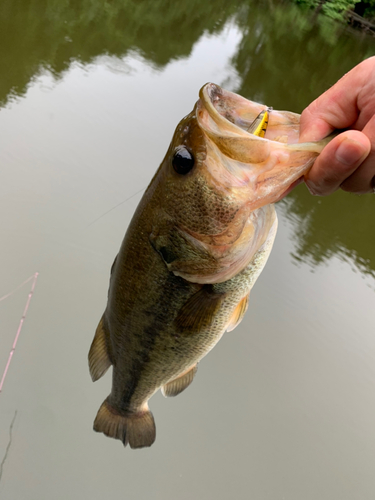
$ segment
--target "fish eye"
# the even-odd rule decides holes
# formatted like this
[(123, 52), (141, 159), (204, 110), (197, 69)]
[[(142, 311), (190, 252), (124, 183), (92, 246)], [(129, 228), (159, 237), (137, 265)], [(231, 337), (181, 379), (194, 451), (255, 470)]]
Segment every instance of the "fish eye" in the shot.
[(172, 163), (174, 169), (178, 174), (185, 175), (192, 170), (195, 162), (194, 157), (190, 151), (186, 147), (182, 146), (175, 151)]

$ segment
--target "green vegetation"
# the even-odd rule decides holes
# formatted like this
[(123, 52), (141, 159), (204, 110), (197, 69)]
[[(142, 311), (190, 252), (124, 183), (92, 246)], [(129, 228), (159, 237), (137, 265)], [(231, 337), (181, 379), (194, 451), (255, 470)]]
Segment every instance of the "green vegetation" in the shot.
[(355, 14), (371, 19), (375, 17), (375, 0), (369, 0), (364, 2), (360, 0), (293, 0), (298, 4), (304, 5), (310, 9), (314, 9), (318, 12), (321, 12), (331, 18), (343, 21), (347, 21), (349, 12), (353, 10)]
[(356, 11), (362, 15), (366, 18), (369, 18), (374, 19), (375, 17), (375, 0), (369, 0), (365, 2), (360, 2), (356, 7)]
[(374, 54), (375, 43), (371, 37), (356, 36), (355, 32), (349, 32), (345, 26), (324, 16), (316, 18), (313, 12), (306, 11), (295, 5), (274, 2), (271, 8), (266, 10), (261, 6), (249, 6), (247, 10), (243, 9), (237, 21), (243, 32), (243, 36), (233, 60), (233, 64), (241, 78), (241, 84), (234, 89), (240, 94), (250, 99), (264, 103), (277, 109), (287, 109), (300, 113), (305, 107), (334, 83), (344, 74), (364, 59)]

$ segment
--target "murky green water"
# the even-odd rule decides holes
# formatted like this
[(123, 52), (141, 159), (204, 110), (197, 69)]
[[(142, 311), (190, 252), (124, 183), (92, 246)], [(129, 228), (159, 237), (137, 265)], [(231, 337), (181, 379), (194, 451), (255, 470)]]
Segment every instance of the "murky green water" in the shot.
[[(35, 0), (31, 2), (3, 0), (0, 5), (0, 150), (1, 298), (38, 270), (38, 280), (0, 398), (0, 499), (28, 499), (204, 499), (373, 500), (375, 493), (375, 262), (374, 197), (338, 193), (325, 199), (313, 197), (301, 186), (278, 205), (280, 228), (271, 258), (253, 291), (247, 316), (234, 332), (226, 335), (202, 364), (192, 387), (176, 399), (166, 400), (159, 393), (150, 401), (157, 425), (157, 443), (149, 450), (133, 451), (92, 431), (92, 422), (100, 403), (109, 392), (110, 375), (92, 385), (85, 358), (97, 323), (105, 304), (110, 266), (143, 189), (161, 161), (178, 120), (193, 108), (200, 86), (209, 80), (269, 106), (298, 112), (358, 62), (375, 53), (375, 41), (309, 14), (286, 2), (260, 1), (109, 2)], [(6, 364), (31, 286), (31, 281), (0, 304), (0, 378)], [(9, 444), (9, 430), (16, 411)]]

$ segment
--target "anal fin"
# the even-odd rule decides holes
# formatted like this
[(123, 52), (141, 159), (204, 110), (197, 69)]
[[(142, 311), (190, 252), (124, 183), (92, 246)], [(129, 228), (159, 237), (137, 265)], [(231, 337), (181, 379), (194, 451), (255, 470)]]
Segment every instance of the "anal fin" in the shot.
[(103, 316), (99, 323), (92, 343), (90, 349), (88, 357), (89, 361), (89, 368), (91, 376), (93, 381), (97, 380), (105, 374), (108, 369), (112, 364), (108, 354), (107, 344), (106, 339), (106, 335), (103, 323)]
[(248, 307), (249, 297), (249, 295), (247, 295), (239, 302), (234, 311), (227, 326), (226, 331), (229, 332), (233, 330), (242, 320)]
[(161, 390), (162, 394), (166, 397), (173, 397), (179, 394), (187, 388), (192, 382), (197, 371), (197, 363), (176, 378), (172, 380), (163, 386), (162, 386)]

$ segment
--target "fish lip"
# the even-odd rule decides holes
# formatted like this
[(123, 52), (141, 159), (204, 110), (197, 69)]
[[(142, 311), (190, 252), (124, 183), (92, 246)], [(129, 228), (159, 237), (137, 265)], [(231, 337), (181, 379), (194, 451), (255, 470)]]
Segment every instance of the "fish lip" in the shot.
[(238, 173), (242, 178), (244, 170), (248, 170), (253, 165), (266, 161), (270, 153), (270, 144), (274, 142), (248, 132), (249, 127), (262, 110), (267, 109), (267, 106), (251, 101), (239, 95), (226, 90), (213, 83), (207, 83), (200, 90), (199, 94), (200, 98), (197, 103), (195, 111), (197, 122), (204, 135), (215, 144), (222, 154), (231, 161), (231, 166), (224, 161), (227, 170), (231, 171), (235, 165), (240, 166)]
[(199, 92), (199, 96), (207, 111), (213, 114), (217, 114), (218, 112), (214, 105), (214, 103), (218, 101), (224, 97), (224, 91), (221, 87), (216, 84), (209, 82), (202, 86)]
[[(209, 82), (202, 86), (199, 93), (198, 109), (207, 111), (210, 117), (218, 128), (225, 130), (226, 135), (252, 136), (253, 139), (263, 142), (270, 141), (268, 139), (253, 135), (246, 130), (261, 111), (268, 109), (266, 105), (253, 102), (235, 93), (226, 90), (214, 83)], [(249, 114), (249, 119), (244, 120), (240, 118), (238, 111), (247, 108), (250, 104), (254, 109), (251, 117)], [(230, 106), (224, 110), (219, 110), (217, 104), (229, 102), (230, 100)], [(199, 120), (199, 112), (198, 114), (198, 122)]]

